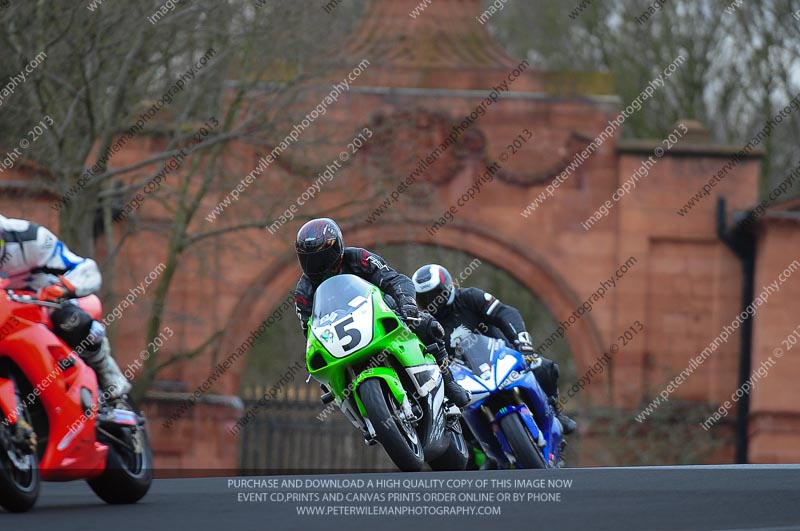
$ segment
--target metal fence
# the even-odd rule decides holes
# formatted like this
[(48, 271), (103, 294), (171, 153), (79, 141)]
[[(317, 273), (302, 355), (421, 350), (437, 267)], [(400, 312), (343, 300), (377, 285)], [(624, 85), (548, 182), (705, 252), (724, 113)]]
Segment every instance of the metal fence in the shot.
[[(240, 436), (239, 469), (244, 474), (284, 473), (288, 474), (332, 472), (356, 472), (397, 470), (380, 446), (367, 446), (360, 432), (344, 416), (334, 403), (332, 408), (323, 405), (319, 399), (321, 392), (317, 384), (310, 382), (287, 387), (281, 395), (260, 406), (254, 419), (244, 426)], [(257, 404), (267, 390), (256, 386), (243, 390), (242, 397), (246, 411)], [(327, 407), (327, 414), (320, 417)]]
[[(321, 392), (317, 384), (300, 382), (286, 388), (279, 396), (259, 407), (255, 419), (244, 426), (240, 434), (239, 468), (241, 474), (283, 474), (392, 471), (396, 468), (379, 445), (367, 447), (360, 432), (346, 419), (337, 406), (324, 406), (319, 399)], [(577, 416), (582, 432), (568, 436), (567, 466), (601, 466), (716, 463), (732, 462), (733, 428), (706, 432), (697, 429), (701, 421), (708, 416), (710, 405), (677, 404), (664, 406), (644, 424), (633, 421), (633, 413), (610, 408), (596, 408), (580, 412)], [(256, 386), (243, 390), (242, 397), (246, 411), (256, 405), (269, 389)]]

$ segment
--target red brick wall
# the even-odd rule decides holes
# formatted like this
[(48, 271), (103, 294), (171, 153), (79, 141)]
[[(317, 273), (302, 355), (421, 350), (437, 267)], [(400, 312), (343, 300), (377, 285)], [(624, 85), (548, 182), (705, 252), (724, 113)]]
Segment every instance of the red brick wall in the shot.
[[(798, 308), (800, 297), (800, 254), (800, 233), (798, 221), (766, 219), (762, 225), (758, 244), (755, 283), (756, 296), (765, 285), (772, 283), (797, 259), (796, 269), (780, 287), (780, 291), (769, 296), (767, 304), (761, 307), (755, 317), (753, 335), (752, 366), (753, 372), (762, 366), (769, 371), (763, 378), (758, 378), (751, 393), (751, 411), (749, 461), (757, 463), (800, 463), (800, 411), (795, 390), (800, 373), (800, 345), (792, 346), (783, 342), (800, 324), (800, 312)], [(781, 349), (782, 357), (776, 356), (776, 349)]]

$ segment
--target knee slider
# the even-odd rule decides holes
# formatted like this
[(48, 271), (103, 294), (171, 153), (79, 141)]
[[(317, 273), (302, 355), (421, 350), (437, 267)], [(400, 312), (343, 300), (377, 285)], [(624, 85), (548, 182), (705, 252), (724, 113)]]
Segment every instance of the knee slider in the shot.
[(89, 314), (75, 304), (64, 304), (61, 308), (57, 308), (51, 315), (54, 333), (63, 340), (68, 346), (74, 350), (78, 349), (82, 342), (86, 345), (85, 341), (92, 332), (92, 325), (95, 322)]

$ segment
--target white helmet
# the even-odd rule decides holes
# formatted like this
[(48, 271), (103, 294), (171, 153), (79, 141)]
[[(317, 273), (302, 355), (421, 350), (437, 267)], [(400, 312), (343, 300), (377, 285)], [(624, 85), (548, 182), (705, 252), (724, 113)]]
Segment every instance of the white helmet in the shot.
[(415, 288), (417, 303), (420, 309), (435, 315), (440, 310), (444, 307), (452, 305), (455, 297), (455, 289), (452, 278), (447, 269), (440, 265), (436, 264), (428, 264), (420, 268), (413, 274), (412, 279)]

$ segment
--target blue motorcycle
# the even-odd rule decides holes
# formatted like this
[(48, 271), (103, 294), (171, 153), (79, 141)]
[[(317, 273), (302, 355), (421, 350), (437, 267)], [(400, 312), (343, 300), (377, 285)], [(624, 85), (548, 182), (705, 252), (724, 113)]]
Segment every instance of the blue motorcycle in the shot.
[(454, 338), (456, 355), (450, 367), (457, 382), (472, 393), (472, 400), (462, 411), (463, 419), (471, 430), (486, 455), (495, 461), (500, 468), (557, 468), (563, 466), (561, 455), (563, 435), (562, 426), (555, 416), (555, 412), (523, 356), (500, 340), (473, 333)]

